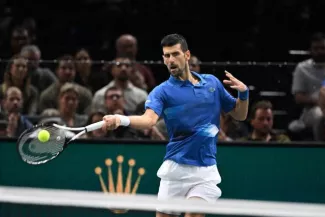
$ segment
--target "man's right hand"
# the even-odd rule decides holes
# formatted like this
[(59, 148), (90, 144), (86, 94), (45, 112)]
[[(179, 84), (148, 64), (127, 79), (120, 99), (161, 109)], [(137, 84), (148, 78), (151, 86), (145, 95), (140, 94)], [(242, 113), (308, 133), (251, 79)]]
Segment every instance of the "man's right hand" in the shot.
[(121, 123), (120, 118), (118, 116), (114, 115), (107, 115), (103, 117), (104, 125), (103, 123), (102, 130), (106, 132), (112, 130), (113, 130), (119, 127)]

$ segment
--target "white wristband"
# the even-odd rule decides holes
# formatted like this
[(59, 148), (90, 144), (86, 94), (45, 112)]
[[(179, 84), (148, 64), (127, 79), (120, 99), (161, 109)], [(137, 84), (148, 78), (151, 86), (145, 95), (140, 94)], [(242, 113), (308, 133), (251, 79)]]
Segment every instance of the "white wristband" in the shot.
[(130, 119), (126, 116), (116, 114), (115, 116), (116, 116), (120, 118), (121, 126), (129, 126), (130, 124)]

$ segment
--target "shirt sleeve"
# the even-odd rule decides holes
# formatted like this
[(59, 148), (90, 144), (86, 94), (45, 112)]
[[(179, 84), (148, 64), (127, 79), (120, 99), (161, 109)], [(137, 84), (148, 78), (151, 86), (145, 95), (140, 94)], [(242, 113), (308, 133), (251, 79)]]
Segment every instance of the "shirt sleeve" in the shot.
[(163, 110), (164, 106), (163, 99), (163, 93), (162, 88), (163, 87), (159, 86), (155, 88), (150, 92), (150, 93), (146, 101), (145, 102), (145, 109), (151, 109), (160, 117)]
[(305, 83), (304, 73), (303, 72), (300, 66), (301, 65), (298, 65), (293, 73), (292, 90), (292, 94), (295, 94), (301, 92), (308, 92), (307, 87), (307, 85)]
[(219, 80), (219, 79), (216, 78), (217, 82), (217, 87), (219, 94), (220, 98), (220, 102), (222, 110), (226, 113), (227, 113), (234, 109), (236, 105), (236, 98), (235, 98), (227, 91)]

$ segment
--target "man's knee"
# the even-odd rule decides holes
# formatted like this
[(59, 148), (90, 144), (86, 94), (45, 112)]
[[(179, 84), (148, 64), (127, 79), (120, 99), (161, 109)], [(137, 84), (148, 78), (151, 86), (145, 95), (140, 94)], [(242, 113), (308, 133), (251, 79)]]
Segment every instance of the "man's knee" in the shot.
[(186, 213), (184, 217), (205, 217), (205, 214), (198, 214), (190, 213)]
[[(205, 214), (193, 213), (186, 213), (184, 217), (205, 217)], [(192, 197), (187, 198), (190, 200), (195, 200), (206, 201), (206, 200), (200, 197), (194, 196)]]

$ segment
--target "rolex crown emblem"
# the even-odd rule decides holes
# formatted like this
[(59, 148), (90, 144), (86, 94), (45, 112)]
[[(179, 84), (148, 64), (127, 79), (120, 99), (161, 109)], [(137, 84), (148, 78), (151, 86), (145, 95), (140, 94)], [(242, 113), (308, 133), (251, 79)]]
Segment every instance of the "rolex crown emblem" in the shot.
[[(98, 175), (101, 187), (103, 192), (105, 193), (128, 194), (136, 194), (137, 191), (141, 180), (141, 178), (145, 173), (145, 169), (143, 168), (139, 168), (138, 171), (138, 175), (135, 181), (133, 186), (132, 187), (132, 182), (133, 168), (135, 167), (136, 161), (133, 159), (129, 159), (128, 162), (128, 166), (129, 166), (127, 175), (126, 179), (127, 180), (123, 179), (123, 173), (122, 169), (124, 160), (124, 158), (122, 155), (118, 155), (116, 160), (118, 164), (117, 169), (116, 185), (114, 185), (114, 179), (112, 169), (113, 162), (112, 160), (108, 158), (105, 160), (105, 164), (107, 167), (107, 184), (106, 186), (102, 175), (102, 168), (100, 167), (96, 167), (94, 172)], [(129, 210), (112, 210), (113, 213), (120, 214), (125, 213)]]

